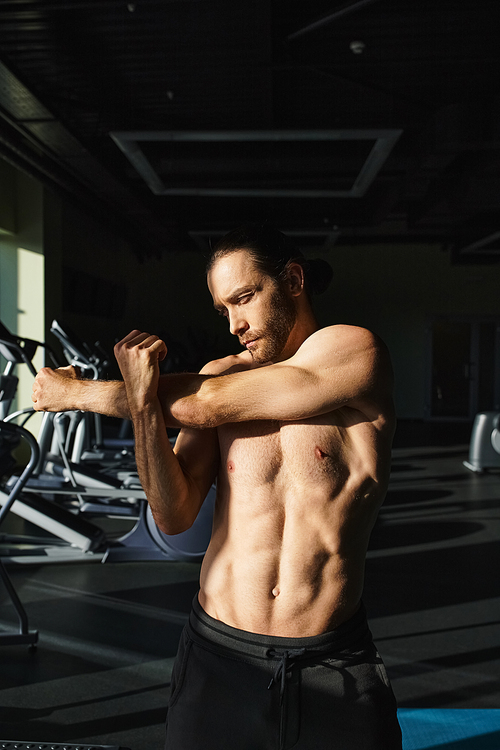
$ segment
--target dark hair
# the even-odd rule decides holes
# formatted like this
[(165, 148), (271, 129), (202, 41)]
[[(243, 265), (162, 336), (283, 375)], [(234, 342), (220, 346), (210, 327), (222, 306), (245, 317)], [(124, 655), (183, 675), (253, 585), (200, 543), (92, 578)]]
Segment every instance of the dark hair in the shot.
[(298, 262), (304, 270), (305, 288), (307, 294), (320, 294), (326, 291), (333, 276), (333, 271), (329, 263), (322, 259), (307, 260), (301, 252), (286, 235), (268, 223), (244, 224), (225, 235), (213, 247), (206, 266), (207, 273), (212, 269), (217, 260), (237, 250), (246, 250), (251, 254), (256, 265), (260, 270), (278, 282), (284, 281), (287, 275), (288, 267), (291, 262)]

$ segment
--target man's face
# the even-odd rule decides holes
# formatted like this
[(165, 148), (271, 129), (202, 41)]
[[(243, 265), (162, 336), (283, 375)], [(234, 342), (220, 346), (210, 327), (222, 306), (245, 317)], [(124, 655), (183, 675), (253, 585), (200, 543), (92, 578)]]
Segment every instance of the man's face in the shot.
[(296, 310), (293, 300), (279, 284), (257, 268), (250, 254), (244, 250), (239, 250), (230, 253), (216, 261), (207, 278), (209, 289), (212, 295), (215, 309), (228, 319), (230, 330), (250, 352), (254, 361), (258, 363), (275, 362), (284, 358), (283, 354), (290, 334), (296, 322)]

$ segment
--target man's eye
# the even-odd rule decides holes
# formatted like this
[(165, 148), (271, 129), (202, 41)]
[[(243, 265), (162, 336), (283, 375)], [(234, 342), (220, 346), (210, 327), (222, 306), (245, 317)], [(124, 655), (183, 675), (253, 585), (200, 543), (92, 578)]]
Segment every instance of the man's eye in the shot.
[(226, 309), (220, 309), (216, 312), (218, 312), (218, 315), (222, 316), (227, 318), (228, 314)]
[(249, 301), (253, 295), (253, 293), (248, 293), (238, 298), (238, 303), (243, 304)]

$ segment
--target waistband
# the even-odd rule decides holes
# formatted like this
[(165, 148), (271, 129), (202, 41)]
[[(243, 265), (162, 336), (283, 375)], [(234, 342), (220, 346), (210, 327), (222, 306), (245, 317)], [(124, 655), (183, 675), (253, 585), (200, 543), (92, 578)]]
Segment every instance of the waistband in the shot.
[(314, 656), (334, 655), (346, 649), (355, 650), (357, 646), (363, 647), (372, 637), (368, 626), (365, 607), (362, 602), (354, 615), (335, 629), (315, 636), (294, 638), (256, 634), (235, 628), (213, 618), (203, 610), (196, 595), (194, 599), (189, 619), (189, 628), (197, 635), (215, 645), (229, 649), (242, 655), (264, 658), (268, 658), (270, 650), (277, 651), (300, 650), (303, 655)]

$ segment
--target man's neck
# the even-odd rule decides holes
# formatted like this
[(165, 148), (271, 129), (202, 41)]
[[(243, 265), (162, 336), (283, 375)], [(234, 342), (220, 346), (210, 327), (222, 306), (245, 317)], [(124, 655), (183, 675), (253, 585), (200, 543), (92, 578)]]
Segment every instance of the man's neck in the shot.
[(273, 362), (279, 362), (287, 360), (294, 355), (307, 338), (309, 338), (314, 332), (318, 330), (319, 326), (312, 312), (309, 315), (305, 315), (298, 317), (297, 321), (289, 336), (288, 340), (280, 356)]

